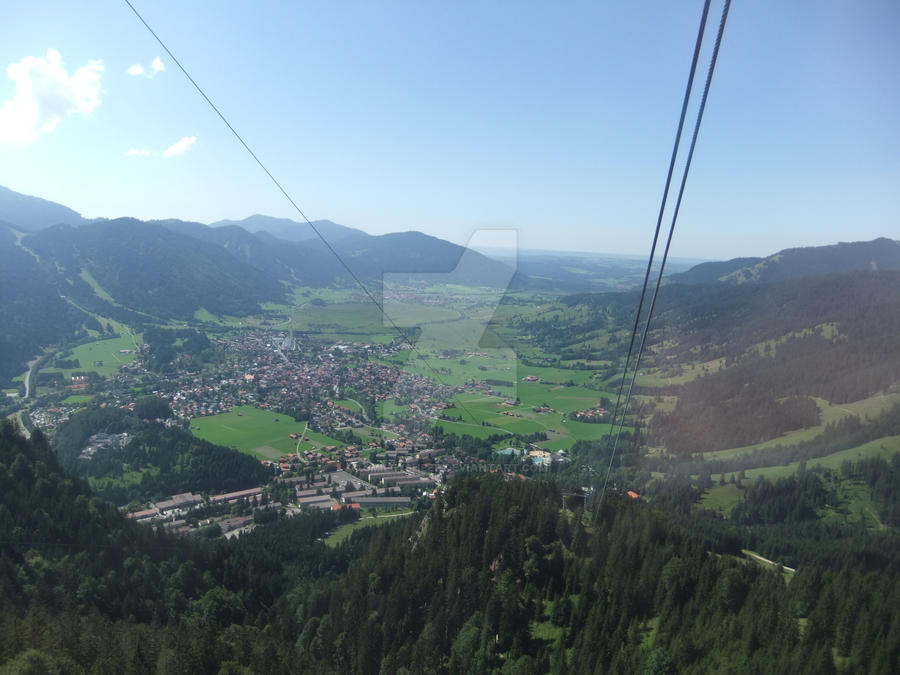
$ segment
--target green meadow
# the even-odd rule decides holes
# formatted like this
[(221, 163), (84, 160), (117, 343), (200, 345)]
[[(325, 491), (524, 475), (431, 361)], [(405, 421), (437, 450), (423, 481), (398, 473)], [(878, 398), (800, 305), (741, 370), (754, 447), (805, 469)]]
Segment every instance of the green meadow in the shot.
[[(107, 377), (115, 375), (123, 365), (130, 364), (136, 357), (136, 345), (142, 345), (141, 335), (123, 334), (119, 337), (89, 342), (72, 348), (70, 356), (67, 351), (57, 353), (54, 358), (63, 358), (67, 360), (78, 360), (79, 368), (63, 369), (52, 367), (42, 368), (40, 372), (62, 372), (64, 378), (69, 379), (74, 372), (94, 372), (103, 377)], [(120, 350), (131, 350), (128, 354), (120, 353)]]
[(359, 404), (354, 400), (346, 399), (342, 399), (333, 401), (334, 404), (340, 406), (347, 408), (353, 412), (357, 412), (361, 409)]
[(415, 511), (402, 511), (404, 512), (392, 513), (379, 516), (371, 516), (365, 517), (353, 522), (341, 525), (324, 539), (325, 545), (331, 548), (335, 548), (344, 541), (348, 539), (356, 531), (363, 528), (379, 526), (388, 523), (394, 518), (412, 515)]
[[(372, 302), (345, 302), (336, 304), (319, 305), (307, 304), (295, 309), (293, 313), (293, 328), (295, 332), (311, 334), (315, 336), (326, 336), (332, 339), (344, 338), (359, 341), (384, 342), (397, 338), (398, 332)], [(439, 306), (391, 303), (387, 310), (391, 319), (405, 332), (413, 326), (437, 322), (449, 322), (459, 319), (461, 315), (457, 310)]]
[(92, 395), (70, 395), (61, 401), (62, 404), (68, 405), (72, 405), (84, 403), (87, 403), (93, 400), (94, 396)]
[(490, 379), (498, 381), (509, 382), (512, 386), (493, 384), (493, 388), (505, 395), (513, 395), (517, 374), (515, 356), (511, 350), (485, 349), (476, 356), (459, 355), (451, 358), (438, 354), (421, 352), (421, 356), (410, 350), (399, 352), (389, 359), (382, 359), (382, 363), (400, 368), (407, 372), (428, 377), (447, 385), (456, 386), (463, 385), (473, 380), (477, 381)]
[(342, 447), (345, 445), (322, 434), (306, 430), (307, 422), (297, 422), (287, 415), (250, 406), (237, 406), (230, 412), (209, 416), (193, 418), (191, 422), (192, 432), (198, 437), (216, 444), (235, 448), (243, 452), (265, 459), (275, 460), (297, 450), (299, 439), (289, 438), (292, 432), (305, 439), (299, 445), (299, 450), (318, 450), (328, 446)]
[[(519, 406), (507, 405), (502, 397), (467, 394), (454, 397), (455, 407), (445, 410), (449, 417), (462, 417), (461, 421), (433, 420), (447, 433), (466, 434), (481, 438), (500, 433), (528, 435), (538, 432), (547, 433), (547, 440), (537, 442), (538, 446), (551, 450), (569, 449), (577, 440), (599, 440), (610, 431), (610, 425), (575, 422), (567, 417), (568, 412), (589, 408), (597, 404), (597, 392), (576, 387), (554, 387), (527, 382), (525, 396), (519, 391), (522, 402)], [(546, 402), (556, 412), (536, 412), (533, 408)]]

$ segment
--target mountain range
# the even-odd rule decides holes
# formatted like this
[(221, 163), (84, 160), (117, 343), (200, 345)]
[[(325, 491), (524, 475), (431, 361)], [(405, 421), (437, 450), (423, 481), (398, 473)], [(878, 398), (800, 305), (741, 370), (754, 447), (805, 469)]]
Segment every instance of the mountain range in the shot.
[(683, 273), (672, 275), (671, 280), (685, 284), (712, 283), (742, 284), (747, 283), (772, 283), (800, 278), (852, 272), (862, 270), (900, 270), (900, 242), (886, 238), (879, 238), (868, 242), (844, 242), (834, 245), (786, 249), (764, 258), (736, 258), (728, 261), (702, 263)]
[[(98, 299), (119, 309), (165, 318), (190, 319), (200, 307), (216, 314), (244, 315), (257, 310), (260, 302), (284, 300), (287, 285), (323, 286), (353, 283), (352, 275), (375, 289), (385, 274), (449, 274), (448, 280), (469, 285), (506, 285), (511, 274), (508, 266), (455, 244), (414, 231), (376, 236), (327, 221), (304, 223), (258, 215), (239, 221), (220, 221), (211, 225), (174, 219), (145, 222), (130, 218), (86, 220), (68, 207), (1, 188), (0, 193), (0, 228), (8, 233), (2, 240), (4, 247), (14, 246), (27, 257), (16, 256), (19, 265), (36, 265), (64, 296), (72, 296), (96, 307)], [(457, 270), (464, 253), (469, 264)]]
[[(351, 273), (377, 293), (386, 274), (399, 279), (404, 275), (472, 286), (555, 289), (561, 291), (596, 289), (596, 275), (614, 275), (607, 261), (596, 262), (595, 269), (564, 255), (540, 257), (538, 266), (525, 267), (514, 273), (508, 265), (463, 247), (416, 231), (375, 236), (325, 220), (312, 223), (328, 244), (306, 223), (257, 215), (238, 221), (219, 221), (211, 225), (173, 219), (146, 222), (130, 218), (88, 220), (68, 207), (0, 187), (0, 356), (0, 380), (22, 371), (24, 363), (44, 347), (93, 327), (98, 317), (115, 319), (133, 325), (162, 320), (193, 320), (200, 309), (216, 315), (244, 316), (258, 312), (263, 302), (286, 302), (289, 287), (352, 286)], [(725, 262), (703, 263), (670, 278), (674, 285), (753, 286), (837, 273), (900, 269), (900, 243), (884, 238), (871, 241), (786, 250), (765, 258), (741, 258)]]

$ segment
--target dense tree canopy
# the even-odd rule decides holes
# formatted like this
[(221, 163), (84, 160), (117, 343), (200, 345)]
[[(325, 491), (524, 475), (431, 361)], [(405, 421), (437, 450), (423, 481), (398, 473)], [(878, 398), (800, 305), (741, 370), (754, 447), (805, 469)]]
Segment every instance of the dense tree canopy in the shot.
[[(30, 441), (18, 437), (10, 424), (0, 426), (0, 523), (6, 542), (0, 554), (0, 662), (10, 671), (237, 672), (738, 672), (826, 673), (845, 666), (859, 672), (892, 673), (900, 657), (900, 586), (896, 554), (879, 564), (864, 566), (849, 559), (837, 566), (809, 561), (798, 569), (788, 587), (778, 570), (738, 559), (734, 552), (714, 555), (704, 534), (715, 528), (696, 516), (659, 513), (643, 502), (610, 496), (592, 517), (562, 509), (562, 494), (553, 483), (480, 475), (458, 480), (424, 513), (358, 532), (337, 549), (328, 549), (318, 540), (346, 516), (329, 512), (278, 520), (232, 542), (179, 539), (131, 522), (88, 492), (81, 481), (64, 476), (40, 433)], [(784, 496), (786, 508), (751, 518), (792, 524), (796, 494), (804, 504), (824, 491), (816, 476), (769, 487), (761, 483), (747, 502), (767, 509), (766, 493)]]

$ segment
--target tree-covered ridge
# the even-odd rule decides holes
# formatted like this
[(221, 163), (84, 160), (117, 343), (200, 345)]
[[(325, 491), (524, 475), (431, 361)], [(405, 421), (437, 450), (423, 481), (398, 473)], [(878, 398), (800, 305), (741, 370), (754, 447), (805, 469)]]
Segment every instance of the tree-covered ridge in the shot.
[(868, 270), (900, 270), (900, 242), (885, 238), (879, 238), (871, 241), (861, 242), (843, 242), (833, 245), (787, 249), (764, 258), (737, 258), (729, 261), (701, 263), (684, 273), (673, 275), (673, 280), (685, 284), (722, 282), (731, 284), (752, 283), (772, 283), (807, 277), (819, 276)]
[[(148, 401), (139, 400), (134, 413), (116, 408), (92, 408), (81, 411), (60, 427), (54, 439), (54, 446), (62, 465), (73, 474), (86, 478), (101, 479), (98, 491), (101, 496), (119, 505), (158, 499), (169, 495), (190, 492), (217, 494), (249, 488), (267, 483), (272, 477), (271, 471), (251, 456), (202, 440), (179, 428), (167, 428), (160, 424), (143, 420), (142, 407), (150, 411), (145, 414), (156, 415)], [(89, 459), (81, 456), (90, 438), (97, 433), (114, 434), (129, 433), (125, 446), (99, 449)], [(140, 473), (140, 480), (125, 480), (126, 474)]]
[[(844, 467), (844, 473), (861, 478), (871, 490), (879, 511), (880, 516), (884, 522), (900, 529), (900, 455), (894, 455), (889, 461), (879, 457), (856, 462)], [(897, 415), (900, 420), (900, 408)]]
[(655, 350), (655, 360), (662, 370), (677, 371), (680, 364), (724, 358), (724, 367), (666, 391), (678, 395), (678, 402), (672, 414), (658, 414), (653, 421), (654, 434), (673, 452), (684, 453), (747, 445), (777, 437), (788, 429), (815, 426), (819, 413), (807, 396), (815, 396), (833, 403), (846, 403), (891, 390), (900, 382), (900, 343), (894, 338), (900, 330), (900, 272), (881, 272), (800, 281), (757, 289), (747, 294), (726, 293), (701, 305), (679, 307), (661, 315), (660, 347)]
[[(500, 672), (706, 672), (829, 673), (844, 665), (853, 672), (892, 673), (900, 656), (900, 592), (896, 557), (879, 566), (865, 568), (849, 557), (842, 567), (812, 563), (798, 569), (788, 587), (778, 571), (711, 551), (699, 532), (710, 531), (704, 523), (653, 511), (647, 504), (610, 495), (587, 525), (580, 512), (562, 508), (563, 497), (552, 483), (479, 475), (455, 481), (426, 513), (361, 531), (335, 551), (316, 541), (344, 515), (317, 513), (277, 521), (235, 541), (179, 540), (131, 522), (86, 492), (83, 483), (63, 476), (40, 435), (27, 442), (6, 423), (0, 429), (0, 522), (6, 542), (0, 553), (0, 663), (9, 670), (76, 672), (439, 673)], [(781, 490), (787, 499), (792, 491), (817, 492), (812, 479)]]
[(0, 222), (0, 381), (4, 381), (26, 370), (26, 362), (38, 355), (43, 348), (84, 332), (83, 325), (93, 319), (70, 305), (62, 298), (55, 284), (41, 270), (35, 259), (23, 248), (16, 244), (16, 234), (7, 226)]
[[(153, 528), (131, 522), (109, 504), (90, 494), (84, 482), (65, 476), (39, 432), (30, 441), (19, 437), (13, 426), (3, 421), (0, 425), (0, 526), (4, 542), (0, 550), (0, 660), (1, 672), (85, 672), (184, 673), (217, 672), (231, 650), (257, 655), (255, 672), (290, 672), (280, 637), (261, 633), (271, 608), (294, 579), (326, 570), (333, 562), (318, 538), (350, 514), (317, 513), (278, 522), (235, 542), (180, 539)], [(228, 640), (216, 637), (228, 627)]]
[[(840, 575), (816, 565), (814, 577), (798, 586), (801, 599), (787, 592), (779, 574), (712, 554), (698, 540), (649, 511), (644, 504), (618, 502), (607, 507), (594, 527), (587, 528), (558, 509), (560, 496), (552, 485), (481, 477), (456, 483), (429, 513), (423, 525), (369, 532), (362, 555), (326, 593), (318, 583), (303, 606), (308, 615), (297, 642), (342, 672), (568, 672), (834, 672), (830, 646), (843, 639), (839, 653), (870, 672), (888, 672), (900, 653), (900, 625), (870, 638), (869, 647), (857, 642), (815, 602), (813, 593), (845, 578), (865, 597), (872, 615), (896, 624), (896, 609), (888, 599), (874, 598), (866, 588), (874, 579), (849, 567)], [(893, 599), (899, 591), (895, 569), (876, 574)], [(814, 640), (802, 627), (810, 615), (817, 622)], [(328, 607), (328, 622), (320, 615)]]
[[(814, 426), (820, 421), (813, 396), (836, 404), (858, 401), (879, 393), (894, 391), (900, 384), (900, 343), (894, 337), (900, 333), (900, 271), (871, 271), (802, 279), (765, 285), (669, 284), (662, 288), (641, 370), (652, 373), (654, 380), (639, 383), (641, 394), (678, 396), (675, 410), (656, 412), (651, 423), (651, 441), (679, 454), (750, 445), (775, 438), (789, 430)], [(579, 358), (610, 359), (615, 363), (607, 372), (621, 374), (638, 296), (625, 294), (583, 294), (565, 298), (536, 320), (520, 319), (515, 327), (528, 332), (546, 352)], [(601, 347), (590, 347), (591, 340), (602, 334), (609, 336)], [(688, 371), (694, 379), (680, 377)]]
[(76, 291), (85, 290), (75, 282), (85, 269), (117, 304), (152, 316), (191, 319), (200, 307), (219, 314), (244, 315), (257, 311), (260, 302), (283, 299), (283, 288), (221, 247), (154, 225), (131, 219), (118, 219), (78, 227), (56, 226), (28, 236), (23, 242), (40, 257), (46, 269), (58, 271), (61, 283), (73, 285)]
[(793, 443), (775, 441), (739, 455), (710, 458), (697, 454), (688, 458), (681, 456), (643, 457), (643, 466), (649, 470), (686, 472), (690, 474), (736, 472), (744, 470), (803, 461), (826, 456), (840, 451), (858, 447), (866, 443), (889, 436), (900, 435), (900, 403), (863, 422), (857, 415), (851, 415), (825, 425), (821, 433), (810, 439)]

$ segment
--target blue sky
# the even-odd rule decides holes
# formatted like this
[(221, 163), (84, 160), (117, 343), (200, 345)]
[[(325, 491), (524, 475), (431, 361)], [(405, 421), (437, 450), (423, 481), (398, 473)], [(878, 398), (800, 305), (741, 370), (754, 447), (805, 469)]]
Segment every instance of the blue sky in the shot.
[[(520, 247), (641, 254), (649, 248), (702, 2), (271, 2), (134, 0), (134, 4), (311, 218), (325, 218), (374, 233), (414, 229), (462, 243), (480, 228), (515, 228)], [(768, 254), (783, 248), (900, 235), (900, 4), (892, 0), (736, 1), (732, 9), (673, 247), (673, 255), (713, 258)], [(130, 215), (146, 219), (172, 217), (208, 222), (258, 213), (297, 216), (122, 1), (101, 3), (16, 3), (6, 8), (0, 63), (12, 77), (0, 77), (0, 185), (66, 204), (89, 217)], [(712, 30), (722, 5), (713, 2)]]

